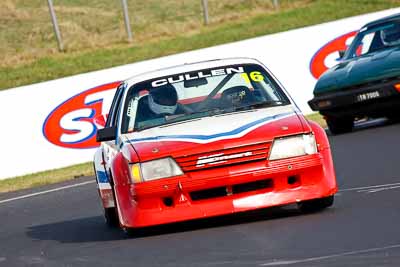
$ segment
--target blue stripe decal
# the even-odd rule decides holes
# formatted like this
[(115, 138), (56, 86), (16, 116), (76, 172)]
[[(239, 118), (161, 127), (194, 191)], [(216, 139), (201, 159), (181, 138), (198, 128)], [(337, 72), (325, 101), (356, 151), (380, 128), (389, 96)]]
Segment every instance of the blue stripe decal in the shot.
[(269, 116), (247, 124), (240, 127), (231, 131), (216, 134), (208, 135), (177, 135), (159, 136), (143, 138), (134, 139), (128, 140), (131, 142), (149, 141), (153, 141), (161, 139), (190, 139), (207, 140), (225, 136), (231, 136), (236, 135), (252, 127), (266, 122), (275, 120), (294, 114), (296, 114), (292, 112), (287, 112), (289, 113), (284, 113), (272, 116)]
[(101, 171), (97, 171), (97, 176), (99, 184), (100, 183), (109, 183), (108, 177), (107, 176), (105, 172)]

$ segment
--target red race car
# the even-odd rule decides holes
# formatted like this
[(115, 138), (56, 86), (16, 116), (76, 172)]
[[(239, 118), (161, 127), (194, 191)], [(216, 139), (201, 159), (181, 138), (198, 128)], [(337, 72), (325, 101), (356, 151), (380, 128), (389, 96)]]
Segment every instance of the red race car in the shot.
[(187, 64), (134, 76), (122, 83), (117, 90), (104, 128), (97, 131), (97, 141), (102, 143), (95, 154), (94, 164), (99, 191), (107, 224), (118, 225), (125, 230), (227, 214), (293, 203), (298, 203), (301, 210), (316, 210), (332, 206), (337, 186), (329, 142), (324, 130), (315, 123), (306, 120), (294, 103), (268, 69), (254, 59), (236, 58)]

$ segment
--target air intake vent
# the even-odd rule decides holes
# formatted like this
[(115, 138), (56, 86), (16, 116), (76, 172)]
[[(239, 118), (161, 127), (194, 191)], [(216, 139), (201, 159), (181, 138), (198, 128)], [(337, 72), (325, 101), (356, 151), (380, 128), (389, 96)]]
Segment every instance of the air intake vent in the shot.
[(203, 190), (194, 191), (190, 192), (190, 196), (193, 201), (197, 201), (228, 196), (243, 193), (260, 190), (273, 190), (273, 183), (272, 179), (267, 179), (265, 180), (253, 181), (251, 182), (238, 184), (230, 186), (216, 187)]
[(262, 160), (266, 160), (268, 155), (271, 143), (261, 143), (231, 148), (227, 149), (219, 150), (203, 153), (194, 154), (186, 156), (176, 158), (177, 163), (178, 163), (183, 171), (187, 172), (210, 168), (223, 166), (235, 164), (240, 164), (246, 162)]

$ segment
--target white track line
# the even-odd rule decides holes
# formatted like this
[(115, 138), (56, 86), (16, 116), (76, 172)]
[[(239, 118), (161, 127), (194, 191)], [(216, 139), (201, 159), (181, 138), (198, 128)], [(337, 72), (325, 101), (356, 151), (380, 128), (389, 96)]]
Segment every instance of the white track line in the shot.
[(383, 187), (400, 186), (400, 183), (393, 183), (391, 184), (374, 185), (373, 186), (359, 187), (346, 189), (342, 189), (338, 191), (340, 192), (351, 191), (366, 190), (371, 189), (375, 189)]
[(390, 249), (399, 248), (400, 248), (400, 244), (390, 246), (374, 248), (353, 251), (336, 254), (328, 255), (325, 256), (308, 258), (296, 260), (292, 260), (274, 261), (262, 264), (259, 266), (276, 266), (289, 265), (308, 262), (317, 261), (335, 258), (354, 255), (367, 253), (372, 252), (376, 252)]
[(357, 192), (370, 194), (373, 193), (378, 193), (382, 191), (397, 189), (399, 189), (400, 187), (400, 185), (396, 185), (398, 186), (392, 186), (377, 188), (362, 190), (357, 191)]
[(92, 183), (95, 183), (94, 179), (93, 181), (89, 181), (71, 185), (67, 186), (65, 186), (49, 190), (39, 192), (25, 195), (8, 199), (2, 200), (0, 200), (0, 204), (13, 201), (27, 198), (39, 195), (41, 195), (49, 193), (66, 189), (71, 188), (77, 187)]
[[(93, 183), (97, 182), (93, 180), (94, 181), (89, 181), (72, 185), (68, 186), (61, 187), (49, 190), (39, 192), (21, 196), (4, 200), (0, 200), (0, 204), (13, 201), (27, 198), (39, 195), (41, 195), (49, 193), (66, 189), (70, 188), (77, 187), (92, 183)], [(352, 191), (383, 188), (386, 187), (393, 187), (389, 189), (399, 188), (396, 186), (400, 186), (400, 183), (393, 183), (393, 184), (373, 185), (374, 186), (359, 187), (355, 188), (343, 189), (339, 190), (339, 192)]]

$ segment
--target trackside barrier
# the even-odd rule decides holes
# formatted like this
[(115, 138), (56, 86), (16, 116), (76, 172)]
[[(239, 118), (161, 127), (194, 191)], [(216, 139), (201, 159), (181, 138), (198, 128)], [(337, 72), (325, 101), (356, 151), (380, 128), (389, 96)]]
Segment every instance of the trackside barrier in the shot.
[(304, 113), (311, 112), (306, 102), (312, 98), (312, 91), (317, 78), (328, 68), (336, 64), (339, 50), (343, 50), (360, 27), (373, 20), (400, 12), (400, 7), (327, 23), (227, 44), (121, 66), (117, 67), (12, 89), (0, 92), (0, 109), (2, 128), (0, 135), (2, 141), (0, 179), (91, 161), (96, 147), (95, 137), (96, 127), (93, 121), (93, 117), (107, 112), (118, 82), (136, 74), (164, 67), (203, 60), (239, 56), (257, 58), (266, 65), (282, 83)]

